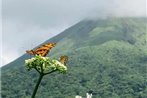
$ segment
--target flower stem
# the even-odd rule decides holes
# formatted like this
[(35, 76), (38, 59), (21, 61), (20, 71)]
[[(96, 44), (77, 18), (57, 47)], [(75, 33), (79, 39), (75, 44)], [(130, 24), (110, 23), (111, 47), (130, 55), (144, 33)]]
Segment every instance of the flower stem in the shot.
[(38, 89), (39, 85), (40, 84), (42, 79), (44, 75), (42, 74), (40, 74), (39, 78), (36, 85), (31, 98), (35, 98), (36, 93)]

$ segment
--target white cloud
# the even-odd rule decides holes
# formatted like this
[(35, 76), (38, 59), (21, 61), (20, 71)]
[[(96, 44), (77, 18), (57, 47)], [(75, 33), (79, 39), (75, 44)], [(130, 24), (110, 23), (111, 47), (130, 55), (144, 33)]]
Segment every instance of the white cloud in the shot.
[(3, 32), (7, 32), (5, 33), (3, 33), (3, 45), (2, 49), (3, 55), (2, 54), (3, 64), (1, 65), (4, 65), (14, 60), (20, 56), (25, 53), (26, 50), (31, 49), (35, 47), (39, 44), (56, 35), (57, 34), (65, 28), (64, 26), (59, 28), (53, 28), (55, 29), (49, 28), (43, 29), (35, 25), (28, 25), (15, 22), (11, 21), (8, 21), (3, 23)]
[(93, 17), (114, 16), (145, 16), (146, 12), (146, 0), (3, 0), (2, 4), (3, 26), (3, 56), (4, 64), (5, 64), (15, 59), (25, 53), (25, 50), (30, 49), (34, 47), (40, 43), (59, 33), (70, 26), (87, 17)]
[[(0, 68), (2, 64), (2, 8), (0, 6)], [(2, 5), (2, 1), (0, 0), (0, 5)]]
[[(7, 50), (7, 52), (5, 51), (5, 52), (4, 51), (2, 56), (1, 59), (2, 59), (2, 65), (4, 65), (16, 59), (16, 57), (19, 57), (21, 55), (16, 51), (15, 50), (9, 50), (8, 48), (5, 48)], [(4, 48), (4, 47), (3, 47)]]

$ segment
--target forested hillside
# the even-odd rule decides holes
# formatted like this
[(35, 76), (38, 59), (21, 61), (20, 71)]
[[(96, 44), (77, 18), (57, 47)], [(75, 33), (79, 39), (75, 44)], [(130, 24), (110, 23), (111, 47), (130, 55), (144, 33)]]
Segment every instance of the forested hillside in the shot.
[[(69, 56), (68, 68), (68, 72), (64, 75), (56, 73), (48, 76), (45, 76), (39, 88), (37, 93), (36, 98), (74, 98), (76, 94), (83, 96), (90, 90), (94, 91), (93, 92), (93, 98), (147, 98), (147, 33), (146, 29), (147, 19), (145, 18), (124, 18), (118, 18), (96, 19), (86, 19), (82, 21), (67, 29), (58, 35), (50, 39), (45, 42), (57, 42), (57, 46), (50, 51), (52, 52), (47, 55), (53, 58), (59, 58), (59, 55), (65, 54)], [(31, 95), (36, 83), (38, 76), (37, 72), (33, 71), (27, 71), (24, 66), (24, 60), (30, 58), (29, 54), (24, 54), (23, 56), (5, 66), (1, 68), (2, 74), (1, 72), (2, 92), (2, 98), (31, 98)]]

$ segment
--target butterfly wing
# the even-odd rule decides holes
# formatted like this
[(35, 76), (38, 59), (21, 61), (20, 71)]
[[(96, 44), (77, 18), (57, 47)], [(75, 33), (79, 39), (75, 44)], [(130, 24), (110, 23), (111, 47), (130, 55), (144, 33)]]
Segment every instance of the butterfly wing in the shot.
[(43, 46), (52, 48), (55, 47), (56, 43), (46, 43), (48, 44), (44, 44)]
[(64, 56), (66, 55), (60, 57), (60, 62), (65, 65), (66, 65), (66, 64), (68, 60), (68, 56)]
[(26, 51), (27, 53), (35, 55), (35, 54), (43, 56), (46, 56), (50, 50), (54, 47), (55, 47), (56, 43), (49, 43), (45, 44), (39, 47), (33, 51), (34, 50), (28, 51)]
[(26, 53), (33, 55), (35, 54), (33, 50), (27, 50)]
[(35, 50), (35, 53), (42, 56), (46, 56), (50, 50), (54, 47), (55, 47), (56, 43), (49, 43), (45, 44)]

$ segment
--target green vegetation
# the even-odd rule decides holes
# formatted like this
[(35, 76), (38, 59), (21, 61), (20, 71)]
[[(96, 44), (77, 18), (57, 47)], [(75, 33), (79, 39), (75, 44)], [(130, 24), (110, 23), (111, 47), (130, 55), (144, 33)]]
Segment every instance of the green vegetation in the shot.
[(67, 67), (59, 61), (57, 60), (53, 60), (48, 57), (43, 57), (39, 55), (34, 55), (36, 56), (30, 59), (25, 60), (25, 65), (28, 70), (29, 71), (33, 69), (35, 69), (39, 74), (39, 78), (37, 82), (36, 81), (36, 85), (31, 98), (35, 98), (35, 96), (37, 92), (37, 91), (42, 79), (43, 79), (44, 76), (52, 73), (58, 71), (61, 73), (66, 73), (67, 69)]
[[(57, 42), (57, 46), (51, 52), (52, 58), (57, 58), (61, 55), (65, 54), (69, 56), (68, 71), (65, 75), (54, 73), (50, 76), (45, 76), (37, 92), (36, 98), (74, 98), (78, 92), (82, 97), (90, 90), (94, 90), (93, 98), (147, 98), (147, 40), (146, 42), (147, 35), (146, 26), (147, 22), (147, 18), (111, 18), (103, 20), (84, 20), (68, 29), (63, 32), (55, 37), (47, 41), (48, 42), (50, 41)], [(28, 73), (23, 66), (25, 59), (30, 58), (29, 55), (25, 54), (13, 62), (7, 65), (2, 68), (2, 98), (30, 98), (35, 84), (37, 80), (38, 74), (34, 71)], [(58, 51), (62, 48), (62, 52)]]

